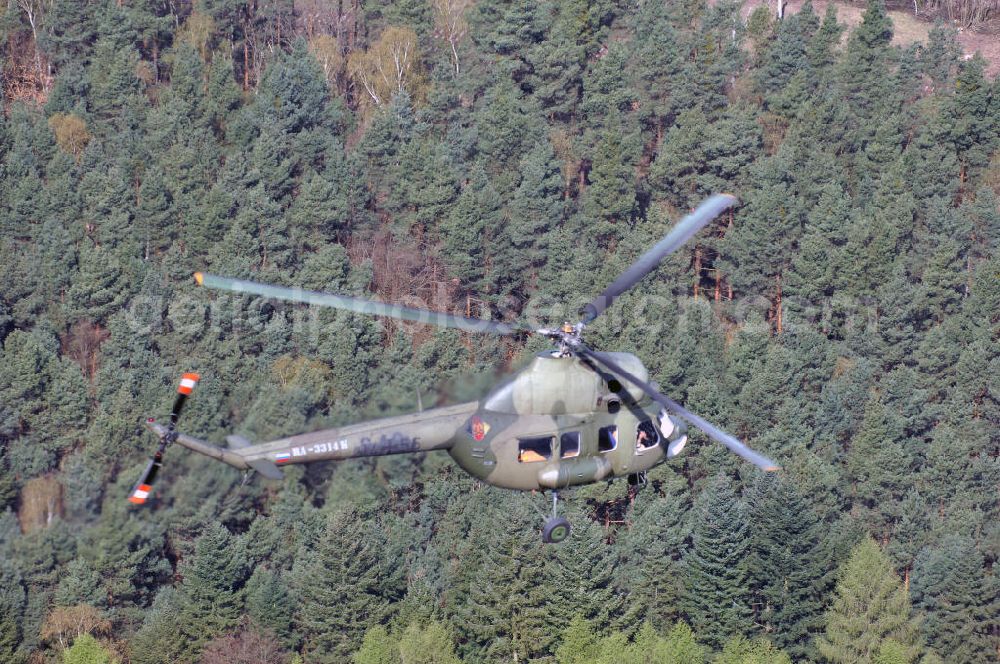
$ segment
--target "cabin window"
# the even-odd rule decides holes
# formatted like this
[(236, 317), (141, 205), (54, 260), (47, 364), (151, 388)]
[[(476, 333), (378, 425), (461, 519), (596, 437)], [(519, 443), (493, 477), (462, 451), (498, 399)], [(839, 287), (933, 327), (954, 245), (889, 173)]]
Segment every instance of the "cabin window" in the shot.
[(518, 461), (524, 463), (545, 461), (551, 459), (552, 455), (552, 448), (554, 441), (554, 437), (550, 436), (546, 437), (524, 438), (518, 440)]
[(637, 428), (636, 439), (636, 447), (637, 451), (642, 452), (655, 447), (659, 444), (660, 438), (658, 433), (651, 420), (645, 420), (640, 422)]
[(565, 432), (560, 437), (561, 459), (577, 457), (580, 452), (580, 432)]
[(610, 425), (599, 429), (598, 442), (598, 452), (606, 452), (616, 449), (618, 442), (618, 431), (616, 425)]

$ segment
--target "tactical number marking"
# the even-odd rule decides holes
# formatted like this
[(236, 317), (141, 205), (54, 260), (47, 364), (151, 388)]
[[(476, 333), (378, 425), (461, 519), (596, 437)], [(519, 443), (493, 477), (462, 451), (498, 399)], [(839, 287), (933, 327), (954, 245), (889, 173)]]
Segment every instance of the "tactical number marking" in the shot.
[(293, 456), (304, 456), (308, 454), (318, 454), (339, 451), (348, 449), (348, 442), (345, 438), (340, 440), (318, 443), (308, 447), (298, 447), (292, 448), (292, 452)]

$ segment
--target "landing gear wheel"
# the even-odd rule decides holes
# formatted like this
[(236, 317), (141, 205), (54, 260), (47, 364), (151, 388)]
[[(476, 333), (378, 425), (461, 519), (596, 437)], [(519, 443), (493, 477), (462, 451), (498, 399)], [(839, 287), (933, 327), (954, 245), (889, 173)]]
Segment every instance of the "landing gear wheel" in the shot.
[(567, 519), (560, 517), (553, 517), (546, 521), (543, 527), (542, 534), (543, 543), (559, 543), (567, 539), (571, 532), (571, 526)]

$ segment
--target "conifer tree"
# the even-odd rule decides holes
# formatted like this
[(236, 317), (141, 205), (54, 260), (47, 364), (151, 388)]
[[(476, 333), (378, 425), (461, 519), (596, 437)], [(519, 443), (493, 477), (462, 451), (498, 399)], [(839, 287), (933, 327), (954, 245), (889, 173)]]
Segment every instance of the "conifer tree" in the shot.
[(963, 172), (958, 175), (968, 177), (967, 169), (978, 169), (984, 167), (1000, 142), (1000, 132), (997, 128), (1000, 118), (991, 88), (984, 77), (985, 61), (978, 52), (972, 59), (960, 61), (955, 83), (955, 94), (947, 100), (943, 115), (948, 125), (948, 136), (957, 149)]
[(616, 547), (620, 550), (616, 582), (626, 597), (623, 620), (631, 622), (630, 627), (645, 622), (664, 633), (679, 614), (679, 601), (683, 588), (679, 561), (690, 526), (687, 516), (690, 512), (690, 494), (681, 474), (666, 470), (666, 479), (661, 482), (665, 497), (639, 501), (633, 506), (632, 527), (617, 536)]
[(397, 641), (391, 636), (383, 625), (374, 625), (365, 632), (361, 645), (352, 657), (353, 664), (399, 664), (399, 655)]
[(344, 661), (358, 648), (368, 628), (385, 620), (389, 616), (390, 605), (399, 595), (398, 561), (386, 559), (383, 553), (385, 543), (373, 521), (369, 521), (353, 510), (340, 510), (329, 514), (322, 533), (313, 548), (301, 550), (292, 572), (294, 588), (297, 600), (294, 626), (304, 637), (304, 652), (309, 660), (323, 663)]
[(751, 641), (743, 637), (735, 637), (726, 643), (721, 653), (713, 660), (714, 664), (791, 664), (792, 660), (787, 653), (783, 652), (765, 639), (758, 639)]
[(901, 581), (892, 570), (889, 559), (872, 539), (866, 539), (853, 549), (850, 557), (840, 568), (835, 601), (827, 611), (825, 635), (817, 638), (817, 647), (824, 658), (832, 662), (866, 664), (873, 663), (885, 643), (892, 641), (901, 646), (912, 660), (918, 651), (918, 619), (912, 617), (909, 597)]
[(914, 567), (912, 587), (915, 607), (925, 614), (922, 632), (927, 638), (927, 647), (949, 663), (967, 662), (971, 664), (985, 663), (993, 658), (1000, 643), (995, 632), (995, 618), (1000, 610), (1000, 588), (995, 577), (985, 574), (983, 555), (970, 538), (958, 535), (949, 535), (936, 547), (924, 549), (918, 556)]
[(691, 549), (684, 558), (683, 574), (685, 589), (680, 605), (699, 637), (712, 647), (719, 647), (732, 636), (748, 634), (752, 627), (748, 562), (750, 544), (746, 508), (733, 492), (731, 479), (721, 473), (713, 478), (695, 502)]
[(756, 620), (777, 645), (795, 659), (815, 657), (811, 639), (821, 628), (828, 563), (821, 536), (821, 524), (805, 499), (791, 481), (774, 474), (759, 474), (747, 494), (751, 535), (750, 571), (760, 599), (754, 604), (760, 607)]
[(272, 630), (278, 637), (288, 641), (292, 635), (292, 625), (293, 607), (286, 578), (264, 567), (257, 567), (247, 582), (245, 595), (246, 613), (256, 625)]
[(6, 556), (0, 564), (0, 654), (6, 660), (14, 661), (21, 642), (22, 621), (24, 614), (26, 599), (25, 589), (19, 572)]
[(841, 65), (841, 86), (846, 98), (850, 101), (853, 112), (864, 118), (871, 119), (884, 102), (891, 97), (887, 89), (889, 78), (884, 75), (890, 64), (890, 44), (893, 33), (893, 27), (882, 0), (869, 0), (860, 25), (850, 35), (846, 52)]
[(910, 461), (901, 443), (903, 435), (902, 424), (894, 414), (886, 408), (880, 397), (873, 395), (865, 409), (865, 416), (857, 435), (852, 439), (847, 457), (847, 479), (853, 483), (856, 504), (873, 511), (875, 518), (874, 527), (883, 528), (898, 511), (898, 504), (903, 496), (910, 477)]
[(182, 657), (197, 652), (203, 644), (237, 625), (243, 609), (243, 596), (241, 591), (248, 571), (244, 545), (242, 540), (235, 537), (221, 523), (210, 523), (196, 542), (192, 558), (184, 568), (184, 579), (179, 588), (178, 597), (179, 608), (177, 622), (179, 653)]
[(555, 650), (555, 657), (557, 664), (584, 664), (595, 660), (599, 651), (599, 637), (595, 632), (592, 623), (579, 615), (575, 615), (562, 631), (559, 645)]
[(461, 664), (461, 660), (455, 655), (453, 638), (450, 630), (447, 626), (440, 622), (432, 620), (426, 624), (415, 622), (411, 623), (399, 637), (398, 649), (401, 662), (408, 664)]
[[(545, 559), (554, 554), (541, 541), (533, 525), (537, 515), (528, 507), (526, 498), (512, 497), (504, 501), (505, 512), (495, 506), (489, 510), (489, 517), (498, 521), (490, 524), (480, 521), (468, 537), (481, 538), (476, 548), (481, 551), (463, 604), (456, 608), (454, 623), (460, 631), (460, 652), (465, 659), (504, 659), (512, 661), (523, 661), (551, 651), (555, 637), (547, 617), (550, 600), (544, 587), (550, 571)], [(483, 519), (487, 516), (481, 513), (477, 519)]]

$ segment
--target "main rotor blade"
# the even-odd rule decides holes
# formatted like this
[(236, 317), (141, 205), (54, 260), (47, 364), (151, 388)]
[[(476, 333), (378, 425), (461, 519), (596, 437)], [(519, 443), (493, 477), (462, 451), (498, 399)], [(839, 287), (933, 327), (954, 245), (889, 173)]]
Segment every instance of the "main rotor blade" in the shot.
[(771, 459), (753, 450), (733, 436), (718, 428), (702, 418), (692, 413), (676, 402), (624, 369), (605, 354), (593, 350), (581, 344), (573, 350), (603, 365), (609, 370), (637, 386), (653, 399), (668, 410), (678, 415), (702, 431), (712, 439), (722, 444), (739, 456), (766, 471), (776, 471), (781, 468)]
[(474, 332), (485, 332), (502, 335), (526, 332), (530, 330), (502, 322), (463, 317), (441, 312), (382, 303), (370, 300), (296, 288), (289, 288), (208, 274), (195, 273), (196, 282), (205, 287), (239, 293), (248, 293), (278, 299), (340, 309), (363, 314), (382, 316)]
[(685, 243), (698, 231), (727, 209), (738, 203), (738, 198), (728, 194), (716, 194), (704, 201), (699, 207), (679, 221), (668, 234), (636, 261), (596, 298), (580, 310), (583, 324), (590, 323), (610, 306), (617, 297), (628, 290), (642, 279), (651, 271), (667, 256), (675, 251)]

